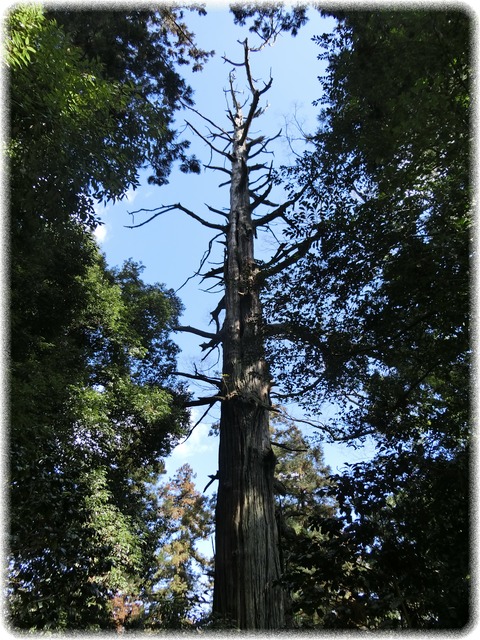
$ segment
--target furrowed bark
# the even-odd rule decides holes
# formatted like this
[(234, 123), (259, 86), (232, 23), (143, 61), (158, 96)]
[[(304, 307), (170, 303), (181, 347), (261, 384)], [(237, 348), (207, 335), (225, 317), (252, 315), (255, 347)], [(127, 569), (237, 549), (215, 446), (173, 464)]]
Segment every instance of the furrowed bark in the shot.
[[(230, 213), (227, 237), (227, 253), (224, 276), (225, 292), (225, 318), (222, 332), (223, 346), (223, 385), (221, 406), (218, 487), (216, 514), (216, 545), (213, 613), (217, 619), (242, 629), (277, 629), (283, 627), (284, 620), (282, 589), (279, 585), (280, 567), (274, 504), (273, 479), (275, 460), (270, 441), (269, 424), (270, 400), (270, 378), (263, 350), (263, 333), (258, 274), (254, 259), (254, 234), (249, 195), (247, 133), (252, 120), (252, 108), (244, 121), (240, 107), (233, 97), (235, 107), (230, 196)], [(254, 104), (258, 103), (258, 95), (254, 94)]]

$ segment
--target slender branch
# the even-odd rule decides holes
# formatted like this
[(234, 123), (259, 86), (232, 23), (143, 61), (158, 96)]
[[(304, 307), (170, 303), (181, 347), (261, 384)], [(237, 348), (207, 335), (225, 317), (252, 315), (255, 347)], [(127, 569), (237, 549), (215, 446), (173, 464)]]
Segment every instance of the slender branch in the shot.
[(191, 333), (195, 335), (209, 339), (209, 342), (199, 344), (203, 352), (208, 349), (212, 350), (216, 347), (222, 342), (223, 338), (222, 330), (215, 333), (208, 332), (189, 326), (178, 326), (173, 328), (176, 331)]
[(213, 474), (207, 476), (211, 479), (210, 480), (205, 487), (203, 491), (204, 494), (206, 491), (214, 481), (219, 479), (219, 475), (217, 470), (216, 474), (213, 475)]
[(271, 76), (268, 83), (264, 83), (265, 85), (263, 89), (257, 90), (252, 79), (249, 58), (249, 51), (257, 51), (254, 49), (250, 49), (248, 45), (248, 39), (246, 39), (242, 42), (239, 42), (239, 44), (243, 44), (244, 48), (244, 65), (246, 69), (247, 77), (250, 89), (251, 89), (252, 93), (258, 93), (260, 97), (261, 95), (269, 90), (273, 82), (273, 78)]
[[(272, 164), (266, 173), (259, 176), (254, 180), (249, 182), (249, 186), (251, 187), (250, 191), (250, 195), (255, 196), (256, 191), (263, 188), (268, 184), (272, 182), (272, 176), (271, 178), (272, 168)], [(255, 187), (253, 186), (260, 181), (263, 180), (263, 182)], [(251, 168), (249, 166), (249, 173), (251, 172)], [(262, 168), (267, 169), (266, 165)]]
[(216, 308), (210, 314), (212, 317), (212, 321), (215, 321), (217, 332), (218, 333), (221, 331), (219, 319), (219, 315), (221, 311), (225, 309), (225, 297), (223, 296), (219, 302)]
[(307, 452), (308, 450), (309, 449), (301, 448), (303, 449), (293, 448), (288, 446), (274, 441), (271, 441), (271, 445), (281, 448), (288, 451), (295, 452)]
[[(273, 188), (273, 184), (271, 183), (270, 183), (266, 190), (261, 194), (257, 195), (251, 204), (251, 209), (252, 211), (262, 204), (266, 202), (268, 196)], [(261, 188), (260, 186), (257, 188)]]
[(182, 211), (205, 226), (209, 228), (216, 229), (226, 233), (227, 226), (209, 222), (205, 220), (190, 210), (179, 204), (175, 204), (176, 208)]
[(143, 208), (128, 213), (132, 215), (143, 212), (147, 213), (157, 211), (154, 215), (141, 223), (132, 225), (127, 225), (126, 228), (138, 228), (143, 226), (165, 213), (176, 210), (180, 210), (200, 223), (204, 226), (224, 232), (226, 231), (226, 226), (210, 222), (178, 203), (170, 205), (165, 205), (152, 209)]
[(375, 433), (375, 429), (367, 429), (363, 432), (349, 435), (348, 434), (341, 436), (332, 428), (323, 423), (297, 418), (290, 415), (283, 408), (281, 412), (285, 417), (294, 422), (308, 425), (327, 433), (334, 442), (349, 442), (363, 437)]
[(263, 169), (267, 169), (267, 167), (265, 163), (258, 163), (260, 164), (253, 165), (248, 167), (249, 173)]
[(278, 133), (274, 136), (268, 138), (255, 153), (252, 154), (248, 157), (251, 159), (255, 158), (255, 157), (264, 152), (266, 153), (273, 154), (273, 152), (265, 152), (264, 150), (270, 143), (282, 135), (282, 129), (280, 129)]
[(215, 268), (202, 275), (202, 281), (209, 278), (214, 278), (219, 276), (224, 273), (224, 268), (223, 266), (221, 267)]
[(186, 407), (203, 406), (208, 405), (213, 406), (217, 402), (218, 402), (224, 399), (220, 396), (212, 396), (208, 397), (201, 397), (194, 400), (186, 401), (184, 405)]
[(281, 336), (292, 340), (297, 339), (312, 345), (320, 349), (322, 353), (328, 355), (326, 343), (322, 342), (317, 332), (312, 331), (309, 327), (295, 323), (285, 322), (281, 323), (269, 323), (264, 326), (264, 332), (266, 337)]
[(203, 276), (202, 281), (206, 277), (202, 274), (200, 272), (211, 253), (213, 244), (218, 237), (223, 234), (223, 232), (217, 235), (210, 239), (208, 247), (201, 259), (200, 264), (198, 270), (188, 277), (185, 281), (174, 293), (178, 293), (188, 282), (194, 278), (199, 276)]
[(312, 245), (321, 238), (321, 234), (319, 230), (317, 233), (295, 246), (288, 250), (288, 252), (293, 251), (290, 256), (285, 258), (282, 262), (275, 264), (273, 260), (262, 267), (261, 278), (265, 279), (282, 271), (304, 257)]
[(224, 167), (212, 165), (210, 164), (208, 165), (204, 165), (205, 168), (214, 170), (219, 171), (221, 171), (230, 175), (232, 174), (231, 170), (228, 169)]
[(231, 139), (231, 135), (214, 122), (196, 109), (190, 106), (188, 106), (189, 110), (194, 112), (204, 120), (214, 127), (224, 135)]
[(222, 381), (219, 379), (209, 377), (199, 373), (196, 371), (194, 374), (185, 372), (175, 372), (174, 375), (183, 377), (199, 381), (208, 383), (216, 386), (221, 389), (222, 385)]
[(305, 185), (295, 196), (286, 202), (281, 205), (276, 209), (268, 214), (267, 214), (261, 218), (256, 219), (254, 222), (254, 227), (257, 228), (268, 224), (278, 217), (282, 217), (286, 221), (284, 214), (288, 208), (296, 203), (301, 197), (307, 189), (307, 185)]
[(223, 150), (219, 149), (214, 145), (191, 124), (187, 120), (186, 123), (194, 132), (200, 138), (215, 152), (225, 157), (230, 161), (233, 161), (232, 155)]
[(204, 419), (211, 409), (214, 403), (213, 403), (208, 406), (206, 410), (193, 426), (192, 426), (184, 440), (179, 444), (184, 444), (190, 437), (195, 429), (201, 422)]
[(210, 339), (214, 339), (217, 338), (218, 334), (211, 333), (191, 326), (177, 326), (173, 328), (174, 331), (191, 333), (198, 336)]
[(271, 392), (271, 397), (278, 399), (286, 399), (294, 397), (302, 396), (307, 392), (312, 390), (316, 388), (322, 380), (324, 376), (319, 376), (321, 377), (316, 378), (313, 382), (306, 386), (295, 392), (282, 394), (275, 392)]
[(223, 54), (222, 58), (224, 62), (236, 67), (240, 67), (244, 66), (244, 62), (237, 63), (231, 60), (224, 55)]
[(205, 203), (204, 203), (207, 208), (213, 213), (216, 213), (228, 219), (229, 216), (228, 215), (226, 212), (219, 210)]
[[(236, 78), (235, 74), (232, 70), (229, 74), (230, 93), (235, 110), (236, 115), (241, 111), (241, 107), (238, 101), (237, 102), (236, 94), (235, 90), (233, 86), (233, 82)], [(235, 115), (232, 114), (232, 122), (236, 128), (236, 120)]]

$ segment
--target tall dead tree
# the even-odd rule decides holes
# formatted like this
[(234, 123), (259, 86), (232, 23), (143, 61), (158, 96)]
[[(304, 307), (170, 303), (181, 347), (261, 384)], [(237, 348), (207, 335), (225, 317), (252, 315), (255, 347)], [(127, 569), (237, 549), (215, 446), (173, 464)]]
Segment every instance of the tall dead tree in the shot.
[[(216, 391), (213, 395), (192, 400), (190, 406), (221, 404), (216, 524), (215, 571), (213, 612), (218, 621), (244, 629), (278, 629), (284, 627), (284, 610), (273, 487), (275, 459), (270, 440), (269, 417), (273, 409), (270, 399), (271, 380), (264, 352), (264, 336), (284, 332), (281, 326), (266, 328), (263, 321), (260, 295), (262, 286), (268, 277), (279, 272), (305, 253), (316, 238), (312, 238), (298, 246), (282, 244), (271, 260), (261, 266), (255, 261), (254, 246), (257, 229), (264, 228), (280, 218), (289, 224), (286, 213), (302, 195), (304, 189), (282, 204), (277, 206), (268, 199), (273, 186), (272, 166), (254, 160), (266, 151), (273, 138), (251, 136), (252, 124), (264, 111), (259, 102), (272, 85), (272, 78), (259, 89), (252, 78), (249, 47), (246, 39), (243, 43), (243, 61), (239, 63), (228, 62), (244, 71), (249, 98), (241, 104), (235, 85), (235, 71), (230, 72), (228, 117), (233, 128), (226, 130), (199, 113), (209, 128), (209, 135), (204, 135), (191, 125), (192, 130), (208, 144), (213, 153), (224, 157), (224, 166), (206, 165), (229, 175), (226, 184), (230, 184), (230, 205), (228, 214), (208, 206), (209, 211), (225, 218), (222, 223), (212, 222), (180, 204), (159, 207), (142, 225), (167, 211), (180, 210), (222, 236), (226, 247), (224, 265), (201, 274), (204, 278), (213, 278), (222, 286), (224, 295), (211, 316), (217, 328), (214, 333), (190, 326), (176, 327), (180, 331), (189, 332), (208, 339), (201, 347), (207, 351), (221, 346), (223, 351), (222, 378), (214, 379), (198, 372), (183, 375), (216, 385)], [(259, 214), (259, 207), (267, 208), (267, 213)]]
[(223, 353), (223, 377), (216, 518), (216, 551), (215, 562), (214, 613), (222, 617), (232, 618), (241, 629), (279, 628), (283, 625), (283, 609), (277, 536), (274, 506), (273, 481), (275, 458), (270, 444), (269, 423), (270, 400), (269, 395), (271, 381), (264, 356), (259, 274), (254, 257), (255, 224), (252, 217), (252, 204), (249, 180), (252, 170), (249, 161), (254, 149), (265, 144), (264, 138), (252, 139), (248, 136), (252, 122), (262, 111), (258, 106), (260, 96), (270, 88), (271, 81), (260, 90), (255, 87), (250, 72), (247, 41), (244, 45), (244, 65), (252, 98), (247, 112), (244, 116), (233, 86), (233, 73), (230, 77), (230, 93), (234, 111), (229, 113), (233, 125), (230, 154), (230, 209), (227, 234), (227, 248), (224, 272), (225, 300), (225, 318), (222, 331)]

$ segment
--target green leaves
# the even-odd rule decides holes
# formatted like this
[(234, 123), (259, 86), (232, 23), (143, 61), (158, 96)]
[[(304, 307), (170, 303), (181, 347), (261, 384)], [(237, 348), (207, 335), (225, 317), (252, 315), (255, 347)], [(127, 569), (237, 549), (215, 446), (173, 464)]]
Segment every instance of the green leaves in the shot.
[(208, 539), (212, 532), (213, 514), (210, 501), (196, 490), (193, 481), (195, 477), (191, 468), (185, 463), (169, 481), (159, 486), (158, 490), (160, 507), (159, 512), (164, 534), (161, 544), (157, 550), (156, 561), (157, 568), (151, 583), (151, 592), (145, 595), (148, 603), (143, 621), (144, 629), (192, 629), (207, 615), (211, 593), (211, 585), (206, 573), (211, 571), (212, 562), (196, 548), (197, 542)]
[[(469, 146), (470, 18), (464, 11), (333, 12), (339, 23), (334, 32), (318, 39), (328, 64), (315, 151), (284, 172), (285, 179), (305, 185), (305, 196), (289, 219), (291, 238), (299, 242), (318, 233), (319, 241), (303, 259), (271, 283), (264, 297), (267, 319), (290, 326), (292, 341), (268, 346), (274, 376), (313, 416), (327, 406), (329, 416), (325, 437), (356, 442), (368, 436), (377, 449), (371, 463), (356, 465), (337, 479), (329, 495), (337, 498), (343, 523), (339, 530), (329, 528), (328, 540), (316, 539), (308, 552), (314, 576), (305, 581), (304, 593), (314, 602), (315, 589), (323, 589), (324, 624), (336, 628), (460, 628), (468, 621), (468, 559), (457, 550), (467, 547), (468, 496), (465, 490), (469, 441), (471, 437), (468, 410), (471, 348), (468, 339), (471, 205)], [(319, 517), (311, 523), (322, 532), (326, 525)], [(334, 558), (332, 573), (326, 573), (329, 559)], [(455, 534), (450, 518), (459, 524)]]
[[(179, 302), (167, 299), (162, 289), (141, 282), (139, 266), (129, 262), (119, 276), (106, 269), (103, 258), (97, 255), (83, 276), (75, 275), (72, 300), (64, 297), (61, 307), (51, 310), (47, 345), (41, 325), (29, 325), (17, 306), (13, 331), (19, 346), (13, 351), (11, 453), (11, 611), (16, 626), (38, 628), (108, 628), (112, 623), (108, 599), (117, 591), (137, 593), (141, 587), (143, 570), (146, 576), (158, 533), (150, 525), (156, 502), (146, 487), (164, 469), (162, 460), (186, 425), (188, 417), (174, 391), (167, 389), (160, 369), (152, 378), (142, 362), (163, 362), (165, 370), (171, 370), (176, 350), (169, 347), (166, 326)], [(143, 334), (136, 320), (149, 316), (152, 332)], [(27, 612), (40, 596), (43, 604), (31, 615)], [(20, 338), (30, 334), (38, 339), (25, 344)], [(20, 297), (22, 280), (16, 280), (16, 295)]]
[(6, 59), (7, 65), (14, 67), (21, 67), (29, 64), (33, 53), (37, 50), (31, 44), (30, 32), (34, 26), (38, 25), (41, 21), (41, 11), (40, 6), (30, 5), (26, 7), (22, 7), (19, 11), (11, 13), (8, 18), (7, 27), (9, 34), (7, 41), (6, 54)]

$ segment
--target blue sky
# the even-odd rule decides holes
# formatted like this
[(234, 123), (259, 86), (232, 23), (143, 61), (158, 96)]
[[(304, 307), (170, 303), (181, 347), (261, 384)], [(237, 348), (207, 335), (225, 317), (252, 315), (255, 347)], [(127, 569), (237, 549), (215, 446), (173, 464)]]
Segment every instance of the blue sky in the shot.
[[(148, 171), (142, 175), (142, 185), (135, 191), (130, 191), (122, 202), (96, 208), (104, 223), (97, 233), (97, 237), (110, 265), (115, 266), (130, 258), (145, 265), (143, 276), (147, 282), (160, 282), (175, 290), (179, 289), (196, 270), (213, 233), (181, 212), (170, 212), (137, 229), (125, 228), (133, 222), (129, 211), (181, 202), (186, 207), (215, 222), (220, 221), (209, 213), (204, 203), (219, 209), (228, 208), (228, 187), (218, 188), (218, 184), (225, 180), (225, 174), (203, 169), (201, 175), (185, 175), (174, 169), (167, 186), (159, 187), (147, 184)], [(294, 123), (295, 119), (307, 133), (316, 130), (318, 109), (311, 104), (322, 95), (318, 76), (324, 73), (324, 64), (316, 59), (320, 50), (311, 37), (329, 31), (334, 23), (311, 10), (309, 21), (296, 38), (286, 35), (280, 36), (275, 45), (251, 56), (252, 73), (260, 88), (273, 75), (272, 89), (263, 96), (269, 107), (254, 129), (265, 135), (275, 135), (281, 129), (292, 137), (298, 136)], [(186, 12), (186, 22), (195, 34), (198, 45), (207, 50), (215, 49), (216, 54), (201, 73), (192, 74), (184, 67), (182, 72), (194, 90), (195, 108), (218, 125), (227, 127), (225, 90), (232, 66), (221, 59), (223, 55), (234, 61), (242, 61), (243, 49), (237, 41), (249, 36), (247, 27), (235, 27), (232, 16), (225, 7), (208, 4), (208, 16), (202, 17)], [(199, 425), (188, 440), (177, 447), (167, 463), (167, 472), (170, 476), (181, 464), (189, 463), (197, 474), (196, 485), (201, 491), (217, 468), (217, 440), (208, 436), (208, 423), (217, 416), (213, 412), (210, 420)], [(209, 316), (219, 297), (202, 291), (198, 278), (190, 281), (177, 292), (185, 307), (181, 323), (208, 330)], [(190, 371), (201, 356), (198, 346), (204, 339), (187, 334), (177, 334), (177, 341), (182, 350), (179, 360), (179, 371)], [(340, 445), (325, 445), (326, 462), (336, 471), (344, 462), (361, 459), (362, 454)], [(294, 155), (286, 139), (282, 136), (273, 145), (275, 166), (293, 162)], [(188, 129), (182, 134), (192, 141), (191, 151), (206, 165), (210, 160), (210, 151), (202, 140), (196, 140)], [(195, 114), (187, 111), (178, 115), (178, 128), (183, 129), (186, 119), (207, 135), (204, 124)], [(269, 237), (259, 237), (257, 256), (269, 251)], [(211, 259), (221, 259), (223, 249), (217, 245)], [(244, 78), (238, 69), (236, 85), (241, 90)], [(302, 152), (302, 143), (293, 142), (293, 149)], [(140, 223), (146, 218), (136, 213), (134, 223)], [(200, 418), (202, 410), (191, 412), (194, 420)], [(211, 364), (215, 371), (215, 359)], [(298, 410), (291, 413), (299, 416)]]

